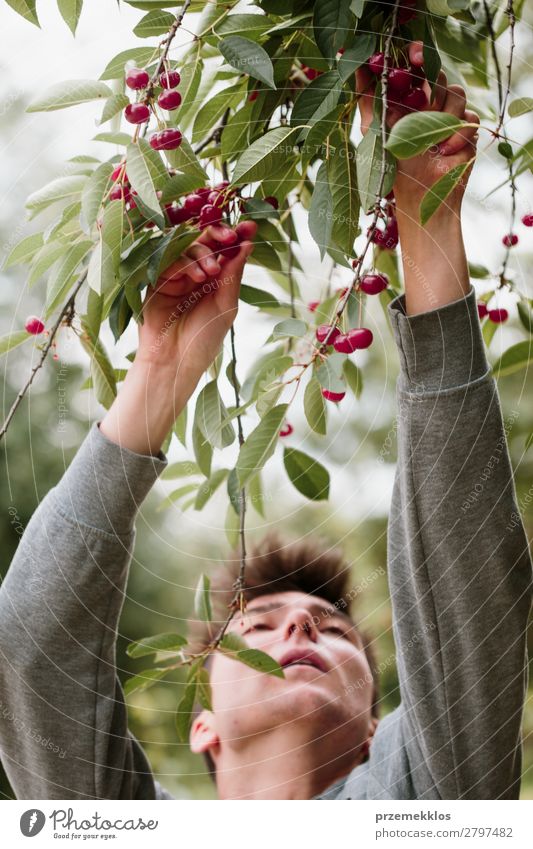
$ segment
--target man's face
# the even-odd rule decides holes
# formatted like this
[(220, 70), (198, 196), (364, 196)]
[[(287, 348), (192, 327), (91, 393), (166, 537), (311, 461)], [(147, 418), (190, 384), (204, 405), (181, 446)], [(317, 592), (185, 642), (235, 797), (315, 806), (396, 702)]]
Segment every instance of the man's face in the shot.
[(213, 696), (213, 715), (209, 718), (220, 746), (229, 745), (238, 748), (249, 737), (283, 727), (309, 730), (310, 741), (323, 736), (334, 748), (336, 731), (345, 746), (348, 740), (351, 746), (366, 740), (371, 719), (373, 682), (360, 637), (348, 617), (321, 598), (300, 592), (282, 592), (258, 597), (248, 603), (245, 614), (234, 619), (229, 630), (242, 636), (251, 647), (260, 649), (275, 658), (283, 668), (285, 677), (281, 678), (258, 672), (217, 652), (213, 659), (210, 674)]

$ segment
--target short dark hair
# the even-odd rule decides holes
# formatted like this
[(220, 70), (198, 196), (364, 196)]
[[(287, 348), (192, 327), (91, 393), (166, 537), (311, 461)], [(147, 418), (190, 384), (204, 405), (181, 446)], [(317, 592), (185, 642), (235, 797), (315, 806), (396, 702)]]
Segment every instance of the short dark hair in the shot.
[[(349, 617), (361, 639), (373, 681), (372, 715), (378, 718), (379, 710), (377, 663), (370, 635), (359, 628), (353, 614), (359, 594), (350, 587), (351, 581), (350, 569), (341, 550), (315, 538), (289, 542), (276, 532), (270, 532), (252, 547), (246, 559), (244, 596), (248, 602), (261, 596), (274, 593), (296, 591), (320, 597)], [(214, 572), (211, 579), (211, 594), (213, 609), (213, 620), (211, 624), (197, 620), (190, 620), (190, 647), (195, 653), (205, 649), (227, 617), (230, 604), (235, 592), (234, 587), (240, 568), (240, 551), (234, 551)], [(215, 769), (213, 760), (207, 752), (205, 757), (210, 773), (214, 777)]]

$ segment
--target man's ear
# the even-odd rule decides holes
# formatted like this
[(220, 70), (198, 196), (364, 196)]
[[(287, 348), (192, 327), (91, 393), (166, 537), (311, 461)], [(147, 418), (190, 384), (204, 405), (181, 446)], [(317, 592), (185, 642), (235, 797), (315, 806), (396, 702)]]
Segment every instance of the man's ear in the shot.
[(220, 740), (216, 731), (214, 714), (204, 709), (194, 720), (191, 728), (190, 737), (190, 747), (193, 752), (201, 754), (212, 750), (219, 746)]

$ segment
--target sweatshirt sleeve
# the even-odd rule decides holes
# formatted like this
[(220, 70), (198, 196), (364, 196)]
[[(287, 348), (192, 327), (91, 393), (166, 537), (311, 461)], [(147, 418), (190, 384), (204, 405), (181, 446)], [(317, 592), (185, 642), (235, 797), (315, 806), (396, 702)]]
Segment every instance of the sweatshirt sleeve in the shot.
[(116, 673), (115, 648), (118, 622), (123, 602), (135, 535), (134, 522), (139, 507), (168, 462), (164, 454), (141, 456), (108, 440), (95, 422), (61, 480), (43, 499), (24, 532), (0, 592), (0, 749), (2, 761), (18, 798), (41, 799), (68, 798), (156, 798), (162, 791), (154, 780), (142, 748), (129, 732), (123, 695)]
[(526, 629), (531, 600), (531, 559), (518, 509), (506, 439), (517, 414), (512, 412), (504, 424), (496, 386), (488, 366), (472, 287), (467, 296), (440, 309), (407, 317), (402, 296), (388, 307), (401, 365), (397, 389), (398, 419), (398, 460), (389, 526), (388, 565), (401, 700), (400, 710), (383, 727), (389, 729), (394, 746), (379, 747), (382, 791), (390, 798), (403, 798), (407, 768), (414, 798), (469, 799), (518, 798), (521, 767), (521, 721), (526, 689)]

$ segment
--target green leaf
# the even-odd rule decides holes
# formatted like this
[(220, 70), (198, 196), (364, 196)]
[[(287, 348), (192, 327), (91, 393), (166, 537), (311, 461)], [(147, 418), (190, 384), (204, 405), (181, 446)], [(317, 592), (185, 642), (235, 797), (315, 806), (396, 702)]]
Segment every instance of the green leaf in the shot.
[(493, 338), (500, 325), (496, 323), (489, 320), (485, 320), (487, 321), (483, 321), (482, 331), (482, 335), (486, 346), (489, 348)]
[(73, 276), (83, 260), (94, 246), (92, 242), (87, 239), (81, 242), (73, 245), (68, 249), (66, 254), (57, 263), (50, 275), (48, 281), (46, 303), (46, 310), (45, 314), (47, 318), (50, 316), (66, 295), (71, 286), (74, 282)]
[(321, 0), (314, 5), (313, 27), (316, 42), (323, 56), (332, 62), (339, 50), (343, 46), (353, 27), (354, 23), (350, 8), (350, 0)]
[(133, 32), (137, 37), (144, 38), (152, 37), (167, 33), (175, 20), (175, 16), (168, 12), (158, 10), (154, 10), (147, 13), (134, 28)]
[(431, 147), (448, 138), (462, 128), (468, 128), (470, 125), (450, 113), (429, 111), (427, 112), (415, 112), (400, 119), (391, 129), (386, 146), (389, 152), (400, 159), (411, 158), (426, 151)]
[(61, 15), (73, 34), (75, 34), (79, 19), (83, 6), (83, 0), (57, 0), (58, 8)]
[(11, 251), (8, 255), (3, 266), (4, 270), (12, 266), (20, 264), (25, 264), (32, 260), (35, 255), (43, 246), (43, 233), (34, 233), (22, 239)]
[(212, 621), (212, 611), (210, 593), (210, 581), (209, 577), (205, 575), (201, 575), (195, 593), (194, 610), (197, 618), (203, 621), (210, 622)]
[(170, 480), (186, 476), (200, 474), (200, 470), (196, 463), (187, 460), (185, 461), (181, 461), (171, 464), (165, 469), (161, 475), (161, 480)]
[(115, 283), (115, 272), (112, 253), (108, 245), (100, 238), (91, 256), (87, 271), (87, 283), (92, 290), (99, 295), (104, 294), (112, 290)]
[(114, 166), (110, 163), (103, 163), (94, 171), (85, 184), (81, 196), (81, 207), (83, 215), (89, 228), (95, 223), (107, 189), (110, 185), (110, 181)]
[(345, 51), (338, 62), (338, 72), (343, 82), (346, 82), (353, 73), (364, 64), (369, 57), (374, 53), (376, 44), (376, 37), (375, 33), (369, 32), (362, 32), (356, 35), (356, 40), (354, 45)]
[(224, 636), (219, 645), (218, 650), (225, 655), (239, 661), (252, 668), (258, 671), (278, 677), (285, 677), (283, 669), (276, 660), (266, 653), (256, 649), (249, 648), (244, 640), (234, 633), (229, 633)]
[(146, 158), (143, 151), (138, 143), (132, 143), (128, 145), (126, 155), (126, 165), (128, 177), (133, 188), (138, 194), (141, 200), (151, 212), (154, 212), (156, 219), (161, 217), (160, 207), (150, 169)]
[(475, 279), (485, 279), (490, 277), (490, 271), (484, 266), (477, 264), (469, 262), (468, 264), (469, 276)]
[(292, 337), (300, 338), (304, 336), (307, 331), (307, 323), (299, 319), (289, 318), (275, 325), (272, 332), (271, 340), (275, 341), (281, 338)]
[(86, 323), (82, 322), (82, 332), (79, 338), (84, 348), (91, 358), (91, 373), (97, 399), (107, 410), (110, 407), (117, 393), (116, 382), (114, 370), (106, 351), (100, 340), (94, 336), (91, 330)]
[(521, 322), (525, 328), (529, 333), (533, 334), (533, 313), (531, 307), (531, 302), (527, 300), (523, 300), (518, 302), (517, 307), (519, 317)]
[(268, 132), (252, 144), (249, 148), (239, 159), (236, 165), (232, 182), (238, 184), (259, 181), (271, 174), (292, 151), (293, 145), (291, 141), (299, 128), (281, 126)]
[(98, 123), (101, 125), (112, 119), (114, 116), (123, 111), (130, 102), (129, 98), (123, 94), (115, 94), (108, 98), (105, 102), (101, 117)]
[(168, 670), (165, 668), (156, 668), (158, 669), (145, 670), (141, 673), (130, 678), (124, 683), (124, 692), (126, 696), (128, 696), (137, 691), (144, 691), (152, 686), (166, 674)]
[(317, 173), (309, 210), (308, 224), (310, 232), (320, 251), (322, 260), (331, 242), (333, 223), (333, 199), (328, 179), (328, 170), (327, 163), (323, 162)]
[(0, 355), (2, 355), (26, 341), (28, 339), (32, 338), (32, 334), (27, 333), (24, 329), (24, 331), (17, 331), (0, 337)]
[(26, 208), (31, 211), (37, 213), (51, 205), (53, 203), (68, 199), (76, 198), (80, 195), (87, 178), (82, 175), (74, 175), (54, 179), (43, 187), (28, 196), (26, 203)]
[(202, 483), (198, 490), (194, 505), (194, 510), (201, 510), (226, 478), (228, 475), (228, 469), (218, 469), (210, 477)]
[(363, 386), (363, 377), (361, 369), (356, 366), (348, 357), (344, 362), (343, 367), (343, 371), (346, 381), (356, 398), (359, 398), (361, 394)]
[(346, 391), (346, 385), (343, 376), (343, 363), (345, 359), (342, 355), (330, 354), (325, 362), (324, 362), (316, 369), (315, 376), (319, 381), (321, 386), (329, 391), (338, 393)]
[(262, 82), (270, 88), (275, 89), (273, 65), (268, 53), (257, 43), (241, 36), (234, 35), (225, 38), (218, 42), (217, 47), (221, 54), (231, 66)]
[(224, 36), (241, 34), (245, 32), (259, 36), (271, 28), (272, 23), (269, 17), (265, 15), (236, 13), (237, 14), (230, 14), (214, 27), (216, 33)]
[(178, 149), (171, 151), (165, 151), (166, 157), (171, 167), (186, 174), (196, 176), (205, 182), (209, 180), (208, 175), (200, 163), (189, 142), (184, 135), (182, 141)]
[(36, 10), (36, 0), (6, 0), (7, 3), (11, 8), (25, 19), (37, 26), (40, 26)]
[(211, 133), (214, 125), (218, 123), (228, 109), (241, 100), (244, 89), (243, 83), (241, 83), (224, 89), (218, 92), (212, 97), (197, 111), (192, 132), (192, 140), (194, 144), (199, 141), (207, 134)]
[(126, 650), (129, 657), (133, 658), (137, 658), (160, 652), (177, 652), (187, 644), (187, 639), (179, 634), (171, 633), (162, 633), (133, 642), (129, 644)]
[(382, 193), (383, 197), (391, 190), (395, 177), (395, 163), (388, 151), (383, 152), (382, 142), (379, 133), (370, 128), (359, 145), (357, 152), (357, 175), (359, 195), (363, 211), (367, 212), (372, 209), (378, 198), (378, 192), (381, 175), (383, 156), (385, 156), (385, 178)]
[(269, 411), (257, 426), (250, 434), (240, 449), (236, 465), (240, 486), (244, 487), (247, 481), (255, 474), (262, 469), (268, 459), (274, 452), (278, 439), (279, 431), (287, 409), (288, 404), (280, 404)]
[(269, 293), (263, 290), (243, 284), (242, 283), (240, 290), (239, 296), (242, 301), (250, 305), (265, 309), (278, 308), (282, 306), (278, 299)]
[(197, 188), (205, 184), (205, 180), (194, 174), (175, 174), (165, 183), (161, 200), (164, 203), (168, 203), (194, 191)]
[(302, 125), (312, 126), (321, 120), (332, 111), (339, 101), (342, 89), (342, 82), (337, 71), (329, 71), (316, 78), (307, 86), (303, 90), (296, 100), (294, 106), (291, 117), (291, 126), (296, 127)]
[(98, 141), (113, 144), (113, 145), (126, 146), (131, 142), (131, 137), (129, 134), (122, 132), (102, 132), (93, 137), (92, 141)]
[(527, 113), (533, 111), (533, 98), (529, 97), (524, 97), (513, 100), (508, 107), (508, 113), (510, 117), (517, 117)]
[(506, 350), (493, 366), (493, 374), (498, 378), (502, 376), (507, 375), (519, 370), (527, 365), (533, 358), (533, 347), (531, 339), (517, 343)]
[(327, 175), (333, 203), (333, 214), (332, 237), (334, 241), (345, 254), (352, 255), (354, 241), (358, 233), (360, 206), (357, 185), (356, 162), (356, 151), (349, 139), (348, 130), (345, 126), (341, 135), (341, 142), (328, 161)]
[(79, 80), (68, 80), (55, 84), (32, 101), (25, 111), (29, 112), (54, 111), (87, 102), (111, 97), (114, 93), (106, 84), (100, 81), (83, 79)]
[(107, 65), (100, 77), (101, 80), (118, 79), (124, 76), (126, 63), (131, 61), (142, 67), (150, 62), (154, 58), (155, 54), (154, 49), (149, 47), (137, 47), (125, 50), (116, 55)]
[(185, 406), (176, 420), (173, 429), (181, 444), (186, 448), (186, 437), (187, 415), (187, 407)]
[(201, 706), (208, 711), (212, 711), (212, 699), (211, 688), (208, 670), (204, 667), (200, 667), (196, 675), (197, 687), (197, 692), (196, 696)]
[(31, 287), (60, 257), (68, 251), (69, 245), (62, 242), (56, 241), (45, 244), (37, 253), (32, 261), (32, 265), (28, 279), (28, 285)]
[(425, 225), (427, 222), (461, 181), (465, 173), (471, 165), (473, 160), (463, 163), (452, 168), (434, 183), (432, 187), (426, 192), (422, 199), (419, 212), (421, 224)]
[(264, 518), (265, 517), (264, 504), (264, 495), (262, 487), (261, 474), (257, 474), (249, 481), (248, 488), (248, 498), (249, 502), (260, 516)]
[(312, 500), (323, 500), (328, 498), (330, 478), (328, 471), (317, 461), (307, 455), (303, 452), (293, 448), (285, 448), (284, 453), (284, 465), (291, 482), (300, 493)]
[(203, 475), (208, 478), (211, 473), (211, 465), (213, 452), (213, 448), (205, 438), (203, 434), (195, 422), (193, 422), (192, 435), (193, 448), (195, 457), (198, 465)]
[(304, 410), (307, 421), (312, 430), (321, 435), (326, 435), (326, 407), (320, 384), (317, 378), (313, 377), (308, 383), (304, 395)]
[(217, 381), (213, 380), (204, 387), (198, 397), (195, 412), (195, 424), (210, 444), (220, 449), (232, 444), (235, 438), (235, 434), (231, 423), (222, 425), (229, 414), (223, 403), (218, 390)]
[(192, 723), (194, 706), (196, 701), (197, 683), (196, 677), (188, 681), (185, 688), (185, 692), (177, 707), (176, 720), (176, 724), (179, 740), (184, 743), (188, 743), (190, 731)]
[(103, 243), (109, 248), (111, 254), (114, 272), (118, 272), (121, 257), (124, 221), (124, 213), (122, 201), (113, 201), (105, 206), (102, 218), (102, 225), (101, 234)]

